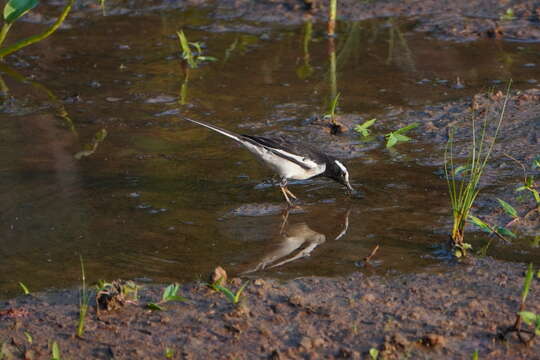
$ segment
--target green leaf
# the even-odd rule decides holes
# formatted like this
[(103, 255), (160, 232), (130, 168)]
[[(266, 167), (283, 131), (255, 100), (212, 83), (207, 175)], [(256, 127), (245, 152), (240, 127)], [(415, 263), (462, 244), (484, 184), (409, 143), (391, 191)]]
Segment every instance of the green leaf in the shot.
[(329, 115), (333, 118), (335, 116), (335, 112), (338, 102), (340, 95), (340, 93), (337, 93), (335, 97), (332, 100), (330, 104), (329, 109), (327, 113)]
[(218, 61), (218, 58), (211, 56), (199, 56), (198, 55), (197, 60), (204, 61)]
[(531, 283), (533, 278), (533, 267), (532, 263), (530, 263), (526, 274), (523, 287), (521, 296), (522, 300), (522, 303), (525, 303), (527, 297), (529, 292)]
[(165, 350), (165, 357), (169, 359), (174, 357), (174, 349), (170, 348), (167, 347)]
[(197, 68), (197, 64), (191, 51), (188, 40), (182, 30), (178, 32), (177, 33), (182, 51), (182, 57), (187, 61), (190, 68)]
[(235, 297), (231, 290), (218, 284), (214, 284), (214, 288), (219, 291), (226, 295), (226, 296), (230, 301), (234, 303)]
[(52, 344), (52, 351), (51, 349), (52, 355), (51, 360), (61, 360), (61, 355), (59, 347), (56, 341), (55, 340)]
[(454, 171), (454, 176), (456, 176), (460, 173), (463, 172), (470, 171), (470, 165), (461, 165), (463, 166), (458, 166)]
[(173, 301), (188, 302), (188, 299), (184, 297), (180, 296), (172, 296), (167, 298), (167, 301)]
[(26, 338), (28, 342), (28, 343), (32, 344), (33, 340), (32, 336), (31, 335), (31, 334), (25, 331), (23, 331), (23, 333)]
[(369, 354), (372, 360), (377, 360), (379, 355), (379, 351), (375, 348), (371, 348), (369, 351)]
[(38, 5), (38, 0), (11, 0), (7, 2), (4, 8), (3, 15), (5, 23), (11, 24), (19, 18)]
[(479, 353), (477, 349), (473, 352), (472, 360), (479, 360)]
[(248, 284), (249, 282), (250, 281), (246, 281), (239, 289), (236, 293), (234, 297), (234, 303), (237, 304), (239, 302), (241, 294), (244, 290)]
[(30, 292), (28, 288), (24, 283), (20, 282), (18, 283), (21, 288), (22, 289), (24, 294), (26, 295), (30, 294)]
[(514, 191), (518, 192), (528, 189), (528, 187), (526, 186), (521, 186), (515, 189), (517, 190)]
[(510, 230), (504, 227), (500, 226), (496, 229), (499, 234), (503, 236), (509, 236), (513, 238), (515, 238), (518, 236), (515, 234)]
[(177, 293), (179, 289), (179, 284), (175, 283), (168, 286), (164, 289), (162, 296), (162, 301), (165, 302), (169, 299), (176, 296)]
[(390, 134), (388, 137), (387, 141), (386, 148), (390, 148), (394, 146), (398, 141), (394, 134)]
[(362, 124), (355, 127), (354, 130), (359, 133), (363, 136), (365, 137), (369, 135), (370, 134), (370, 130), (368, 128), (373, 125), (376, 121), (376, 119), (374, 118), (369, 120), (368, 120)]
[(165, 308), (155, 303), (149, 303), (146, 305), (146, 309), (147, 308), (154, 311), (161, 311), (165, 310)]
[(398, 134), (403, 134), (419, 126), (419, 123), (415, 123), (417, 122), (413, 123), (397, 130), (393, 133)]
[(527, 311), (520, 311), (522, 312), (518, 312), (518, 314), (521, 318), (526, 324), (530, 325), (537, 321), (537, 316), (535, 313)]
[(499, 198), (497, 198), (497, 199), (499, 203), (502, 207), (505, 212), (506, 213), (512, 217), (514, 218), (518, 218), (519, 217), (516, 209), (509, 204), (503, 200)]
[(407, 136), (396, 133), (394, 133), (394, 135), (398, 141), (402, 142), (406, 142), (411, 140), (411, 138)]
[(472, 215), (469, 215), (468, 218), (471, 222), (481, 228), (481, 230), (490, 234), (494, 232), (493, 231), (491, 227), (486, 223), (478, 218)]
[(533, 159), (532, 164), (532, 169), (540, 168), (540, 155), (538, 155)]

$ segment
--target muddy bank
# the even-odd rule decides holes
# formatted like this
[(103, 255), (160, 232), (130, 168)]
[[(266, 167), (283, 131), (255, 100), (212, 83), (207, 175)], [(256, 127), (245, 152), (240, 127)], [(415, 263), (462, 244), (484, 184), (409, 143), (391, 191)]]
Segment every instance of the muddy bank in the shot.
[[(416, 22), (414, 29), (440, 39), (456, 41), (469, 41), (484, 38), (537, 41), (540, 39), (540, 23), (539, 19), (540, 7), (537, 2), (530, 0), (503, 1), (499, 0), (441, 1), (435, 0), (382, 0), (372, 1), (340, 0), (338, 7), (338, 19), (345, 21), (357, 21), (385, 17), (407, 17)], [(89, 13), (97, 16), (108, 15), (139, 16), (150, 12), (176, 10), (184, 11), (194, 7), (208, 10), (207, 16), (220, 24), (213, 25), (215, 31), (239, 31), (238, 25), (230, 22), (240, 19), (258, 23), (289, 25), (297, 25), (310, 19), (319, 22), (326, 22), (328, 1), (314, 0), (189, 0), (177, 2), (154, 0), (132, 0), (123, 2), (110, 1), (106, 2), (104, 11), (94, 1), (83, 1), (78, 4), (67, 23), (84, 21)], [(39, 9), (28, 17), (28, 21), (36, 23), (50, 23), (55, 16), (47, 10), (44, 16)], [(55, 2), (49, 2), (54, 7), (59, 5)], [(250, 26), (244, 26), (244, 31)]]
[[(432, 268), (428, 273), (393, 277), (381, 277), (356, 274), (340, 279), (318, 278), (304, 278), (281, 283), (271, 280), (251, 279), (240, 306), (235, 307), (221, 294), (212, 291), (203, 284), (189, 284), (181, 287), (181, 294), (189, 299), (186, 303), (166, 303), (163, 311), (145, 310), (145, 303), (158, 301), (163, 287), (146, 286), (141, 289), (139, 302), (98, 316), (92, 307), (86, 323), (86, 332), (81, 339), (74, 337), (78, 308), (77, 291), (70, 290), (19, 297), (1, 304), (0, 338), (4, 343), (4, 359), (36, 359), (49, 358), (51, 341), (58, 342), (63, 358), (128, 359), (163, 359), (167, 348), (174, 352), (172, 358), (199, 359), (205, 358), (224, 359), (281, 359), (302, 358), (319, 359), (340, 358), (365, 359), (371, 347), (381, 351), (385, 359), (425, 358), (470, 359), (476, 349), (482, 359), (537, 359), (540, 352), (540, 342), (536, 341), (531, 347), (522, 346), (512, 334), (505, 343), (497, 339), (497, 331), (512, 324), (515, 319), (525, 266), (485, 258), (445, 268)], [(540, 312), (539, 283), (535, 278), (526, 308), (531, 311)], [(241, 282), (238, 278), (228, 285), (235, 290)], [(25, 331), (33, 339), (29, 344)]]

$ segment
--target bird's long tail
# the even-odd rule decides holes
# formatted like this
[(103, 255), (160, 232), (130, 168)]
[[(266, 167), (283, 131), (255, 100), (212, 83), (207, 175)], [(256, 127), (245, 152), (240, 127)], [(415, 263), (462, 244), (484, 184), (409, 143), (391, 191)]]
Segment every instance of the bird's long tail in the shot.
[(234, 133), (227, 130), (221, 128), (217, 126), (213, 125), (197, 120), (190, 119), (186, 117), (184, 117), (184, 119), (191, 122), (202, 126), (210, 129), (219, 133), (235, 140), (241, 143), (244, 143), (244, 140), (241, 139), (240, 135)]

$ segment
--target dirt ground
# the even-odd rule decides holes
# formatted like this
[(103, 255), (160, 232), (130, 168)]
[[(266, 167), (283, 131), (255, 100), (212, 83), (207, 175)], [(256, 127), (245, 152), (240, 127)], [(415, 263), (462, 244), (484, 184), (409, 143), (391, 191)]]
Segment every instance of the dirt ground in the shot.
[[(525, 265), (500, 262), (487, 258), (480, 258), (463, 263), (430, 269), (424, 274), (383, 277), (355, 274), (343, 279), (303, 278), (281, 283), (273, 280), (252, 279), (244, 292), (239, 306), (232, 305), (225, 296), (210, 289), (203, 282), (181, 286), (180, 294), (189, 301), (165, 303), (161, 312), (145, 309), (146, 303), (159, 301), (163, 287), (153, 285), (142, 287), (138, 304), (128, 304), (118, 309), (100, 313), (99, 318), (92, 307), (86, 321), (86, 332), (82, 338), (74, 337), (78, 316), (78, 295), (76, 290), (70, 290), (23, 296), (1, 303), (0, 339), (3, 343), (4, 359), (50, 359), (52, 341), (56, 341), (64, 359), (165, 359), (166, 350), (175, 359), (329, 359), (337, 358), (368, 359), (370, 349), (376, 348), (384, 359), (471, 359), (474, 351), (478, 349), (479, 359), (540, 359), (540, 338), (529, 347), (519, 343), (515, 334), (508, 335), (506, 341), (499, 339), (498, 332), (514, 323), (524, 276)], [(526, 307), (529, 311), (540, 313), (539, 280), (535, 278)], [(239, 287), (240, 279), (233, 279), (227, 286), (234, 290)], [(32, 336), (31, 344), (25, 334)]]

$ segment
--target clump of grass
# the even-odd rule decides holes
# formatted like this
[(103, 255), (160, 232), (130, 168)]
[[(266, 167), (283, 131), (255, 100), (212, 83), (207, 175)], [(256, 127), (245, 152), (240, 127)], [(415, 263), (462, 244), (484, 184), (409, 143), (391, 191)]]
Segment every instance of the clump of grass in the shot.
[(89, 292), (86, 283), (84, 264), (82, 256), (80, 256), (80, 260), (82, 281), (82, 286), (80, 291), (79, 306), (79, 318), (76, 333), (77, 337), (82, 337), (84, 333), (85, 329), (85, 321), (87, 314), (89, 306)]
[[(453, 144), (454, 146), (454, 129), (450, 130), (449, 138), (444, 155), (444, 168), (448, 186), (452, 210), (453, 225), (450, 237), (455, 256), (459, 257), (467, 254), (467, 250), (471, 248), (470, 244), (464, 242), (464, 229), (467, 221), (471, 220), (470, 213), (472, 207), (480, 191), (478, 184), (483, 174), (499, 132), (504, 116), (509, 96), (510, 85), (509, 85), (493, 138), (489, 141), (486, 134), (488, 120), (487, 115), (484, 119), (480, 135), (477, 135), (476, 126), (476, 120), (474, 112), (471, 117), (472, 140), (470, 152), (470, 155), (465, 166), (455, 168), (454, 163)], [(467, 173), (467, 176), (461, 181), (457, 180), (460, 172)]]
[(222, 293), (228, 298), (230, 302), (236, 305), (240, 302), (242, 292), (243, 292), (246, 287), (249, 283), (249, 281), (244, 282), (236, 292), (234, 292), (228, 288), (221, 284), (225, 281), (223, 281), (223, 278), (219, 278), (214, 282), (210, 284), (208, 284), (210, 288), (214, 290)]
[(391, 148), (397, 144), (401, 142), (407, 142), (413, 139), (405, 135), (407, 132), (419, 126), (419, 124), (417, 123), (413, 123), (411, 124), (406, 126), (395, 131), (385, 134), (386, 141), (386, 148)]
[(148, 309), (162, 311), (166, 309), (161, 305), (165, 303), (173, 301), (187, 302), (188, 300), (187, 298), (177, 295), (179, 289), (179, 285), (177, 282), (166, 287), (163, 292), (161, 300), (157, 303), (148, 303), (146, 306)]

